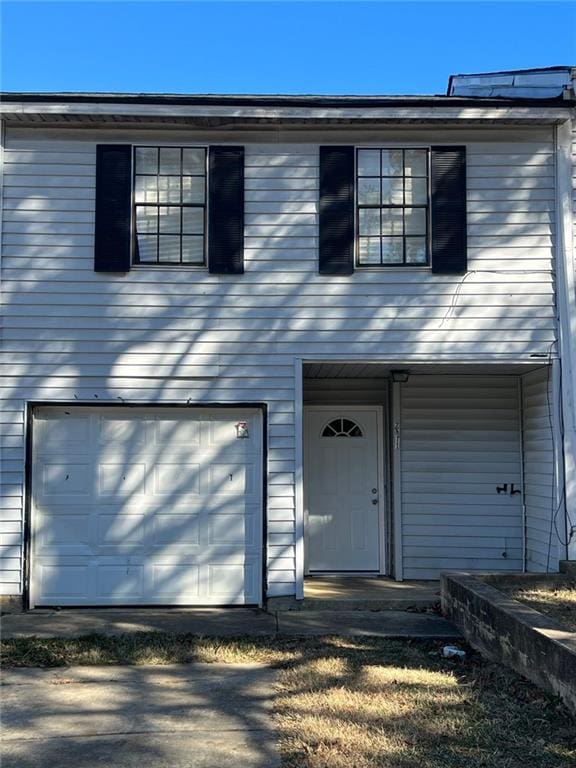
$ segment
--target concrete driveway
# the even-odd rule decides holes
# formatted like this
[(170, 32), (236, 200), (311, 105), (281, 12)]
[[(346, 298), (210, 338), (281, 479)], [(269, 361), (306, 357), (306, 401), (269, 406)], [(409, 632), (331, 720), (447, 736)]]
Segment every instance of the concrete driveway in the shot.
[(272, 723), (272, 703), (275, 672), (263, 665), (194, 664), (190, 665), (126, 667), (84, 667), (49, 669), (11, 669), (2, 673), (2, 727), (1, 768), (95, 768), (100, 765), (116, 768), (273, 768), (279, 764)]

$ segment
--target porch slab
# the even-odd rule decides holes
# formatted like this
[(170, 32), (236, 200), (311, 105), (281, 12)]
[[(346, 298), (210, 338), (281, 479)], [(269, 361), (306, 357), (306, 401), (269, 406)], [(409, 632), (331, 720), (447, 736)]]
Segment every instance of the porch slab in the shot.
[(410, 581), (398, 582), (388, 578), (349, 577), (343, 576), (319, 576), (305, 578), (304, 600), (297, 601), (293, 598), (273, 598), (268, 600), (268, 610), (275, 611), (299, 610), (314, 611), (345, 611), (349, 610), (372, 611), (390, 610), (405, 611), (422, 611), (431, 609), (440, 604), (440, 583), (436, 581)]

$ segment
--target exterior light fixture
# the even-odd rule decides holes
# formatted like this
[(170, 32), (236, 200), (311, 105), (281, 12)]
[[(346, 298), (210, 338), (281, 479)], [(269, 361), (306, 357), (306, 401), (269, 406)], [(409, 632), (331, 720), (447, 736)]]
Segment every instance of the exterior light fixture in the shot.
[(408, 382), (410, 375), (410, 371), (406, 370), (393, 369), (390, 372), (392, 382), (397, 383), (404, 383)]

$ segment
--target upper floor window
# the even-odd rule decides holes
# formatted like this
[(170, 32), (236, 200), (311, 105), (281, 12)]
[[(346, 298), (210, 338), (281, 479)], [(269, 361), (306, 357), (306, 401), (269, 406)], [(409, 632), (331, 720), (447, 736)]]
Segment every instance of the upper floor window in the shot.
[(429, 158), (427, 149), (391, 149), (358, 149), (356, 160), (357, 238), (357, 262), (359, 266), (426, 266), (429, 262), (428, 232), (429, 210)]
[(141, 146), (134, 148), (134, 216), (135, 238), (134, 262), (142, 264), (185, 265), (205, 265), (206, 201), (206, 149), (201, 147), (159, 147)]

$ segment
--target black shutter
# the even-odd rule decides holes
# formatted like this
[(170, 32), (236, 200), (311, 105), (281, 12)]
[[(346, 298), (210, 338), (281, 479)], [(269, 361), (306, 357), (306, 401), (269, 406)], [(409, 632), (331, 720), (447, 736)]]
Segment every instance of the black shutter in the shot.
[(466, 211), (466, 148), (462, 146), (444, 146), (431, 148), (431, 230), (432, 272), (438, 274), (464, 274), (467, 270), (467, 234)]
[(244, 147), (210, 147), (209, 155), (209, 272), (217, 274), (242, 274), (244, 270)]
[(320, 146), (320, 164), (319, 253), (319, 270), (320, 274), (349, 275), (354, 272), (354, 146)]
[(126, 272), (130, 270), (131, 260), (130, 242), (131, 238), (131, 192), (132, 180), (131, 175), (132, 149), (131, 145), (96, 145), (96, 185), (94, 270), (100, 272)]

